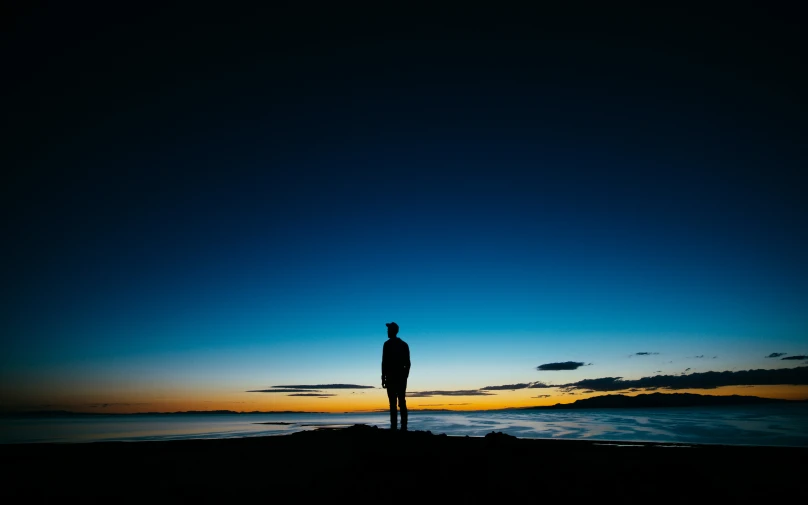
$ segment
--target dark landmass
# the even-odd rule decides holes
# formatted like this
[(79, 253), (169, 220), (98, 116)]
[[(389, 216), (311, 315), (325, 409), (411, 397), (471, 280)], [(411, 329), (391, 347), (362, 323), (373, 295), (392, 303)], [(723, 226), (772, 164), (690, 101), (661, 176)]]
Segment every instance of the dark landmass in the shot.
[(657, 393), (641, 394), (635, 396), (621, 395), (604, 395), (578, 400), (572, 403), (547, 406), (523, 407), (518, 410), (540, 410), (608, 408), (645, 408), (668, 407), (693, 407), (749, 405), (784, 404), (806, 404), (807, 400), (800, 401), (737, 395), (705, 395), (686, 393)]
[(147, 442), (104, 442), (69, 444), (11, 444), (3, 447), (5, 463), (3, 494), (15, 503), (46, 503), (61, 500), (83, 503), (228, 503), (251, 500), (301, 503), (410, 503), (417, 500), (438, 503), (502, 503), (510, 499), (524, 503), (545, 503), (549, 500), (579, 501), (584, 499), (625, 502), (702, 503), (759, 500), (764, 503), (804, 496), (804, 480), (808, 463), (808, 448), (598, 442), (581, 440), (521, 439), (493, 431), (484, 437), (438, 436), (427, 431), (400, 433), (365, 425), (342, 428), (329, 428), (268, 437)]

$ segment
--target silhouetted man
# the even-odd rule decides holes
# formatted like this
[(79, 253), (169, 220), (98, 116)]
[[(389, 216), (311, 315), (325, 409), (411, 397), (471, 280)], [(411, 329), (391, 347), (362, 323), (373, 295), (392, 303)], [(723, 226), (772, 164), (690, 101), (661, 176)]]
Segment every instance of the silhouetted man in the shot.
[(408, 344), (398, 337), (399, 326), (395, 322), (387, 323), (388, 340), (384, 343), (382, 363), (382, 387), (387, 389), (390, 411), (391, 431), (395, 431), (397, 427), (397, 402), (401, 420), (401, 430), (406, 432), (407, 428), (408, 415), (405, 395), (410, 367), (410, 354)]

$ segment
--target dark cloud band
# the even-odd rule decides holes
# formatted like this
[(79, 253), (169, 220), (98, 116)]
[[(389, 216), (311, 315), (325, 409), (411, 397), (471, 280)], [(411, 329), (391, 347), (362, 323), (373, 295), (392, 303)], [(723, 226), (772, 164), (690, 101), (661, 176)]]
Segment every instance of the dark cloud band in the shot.
[(573, 383), (555, 386), (566, 390), (579, 389), (583, 390), (587, 389), (599, 392), (625, 390), (633, 388), (642, 389), (712, 389), (725, 386), (784, 385), (808, 385), (808, 366), (793, 368), (768, 370), (762, 369), (732, 372), (732, 371), (695, 373), (687, 375), (661, 375), (632, 380), (624, 380), (620, 377), (608, 377), (593, 379), (587, 379)]
[(459, 390), (455, 391), (424, 391), (408, 392), (406, 397), (419, 398), (441, 396), (487, 396), (493, 394), (480, 390)]
[(575, 370), (582, 366), (584, 366), (584, 362), (578, 362), (568, 361), (566, 362), (560, 362), (543, 364), (536, 367), (537, 370), (542, 371), (550, 371), (571, 370)]
[(370, 386), (353, 384), (318, 384), (316, 385), (282, 385), (272, 386), (272, 388), (302, 389), (319, 389), (323, 390), (330, 389), (365, 389), (374, 388), (374, 386)]

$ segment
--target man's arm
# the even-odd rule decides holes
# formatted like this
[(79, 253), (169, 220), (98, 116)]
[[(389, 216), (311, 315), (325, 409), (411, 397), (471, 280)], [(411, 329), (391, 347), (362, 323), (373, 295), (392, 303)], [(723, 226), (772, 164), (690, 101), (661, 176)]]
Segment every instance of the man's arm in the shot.
[(405, 377), (408, 378), (411, 366), (410, 355), (409, 347), (410, 346), (406, 345), (406, 350), (405, 371)]
[(385, 345), (383, 347), (383, 354), (381, 366), (381, 377), (382, 387), (386, 389), (386, 371), (387, 355), (386, 357), (387, 351), (387, 346), (385, 341)]

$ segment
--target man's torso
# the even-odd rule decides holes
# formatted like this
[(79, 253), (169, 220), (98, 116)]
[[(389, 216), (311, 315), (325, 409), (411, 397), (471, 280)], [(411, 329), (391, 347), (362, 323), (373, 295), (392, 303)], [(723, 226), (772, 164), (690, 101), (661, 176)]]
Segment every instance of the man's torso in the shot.
[(396, 336), (385, 342), (383, 352), (383, 367), (389, 381), (406, 380), (409, 368), (409, 351), (408, 344)]

